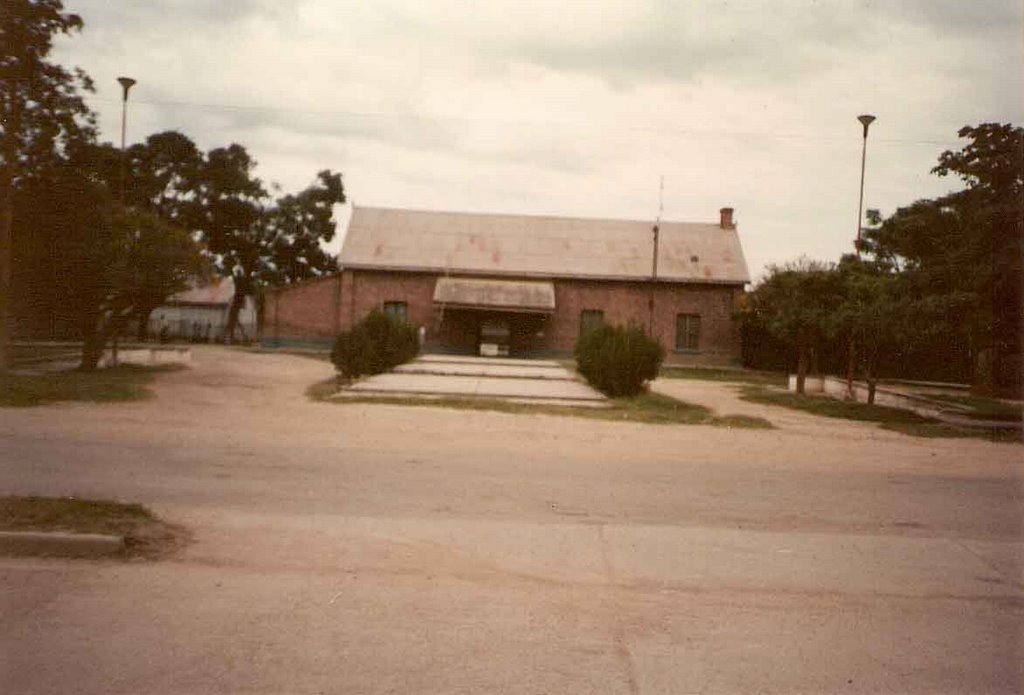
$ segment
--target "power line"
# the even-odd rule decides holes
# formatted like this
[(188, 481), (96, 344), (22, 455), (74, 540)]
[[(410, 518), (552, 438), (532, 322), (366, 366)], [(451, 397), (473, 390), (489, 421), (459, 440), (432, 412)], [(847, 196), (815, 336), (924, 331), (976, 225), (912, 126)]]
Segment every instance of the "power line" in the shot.
[[(408, 120), (437, 123), (485, 123), (548, 128), (553, 126), (578, 129), (581, 123), (562, 120), (542, 120), (504, 119), (458, 116), (446, 116), (405, 113), (367, 112), (338, 109), (311, 109), (291, 107), (196, 102), (169, 100), (133, 99), (133, 104), (227, 111), (258, 112), (288, 114), (299, 114), (367, 119), (394, 120)], [(606, 127), (627, 131), (669, 135), (743, 139), (748, 138), (834, 142), (847, 142), (854, 140), (854, 136), (846, 137), (808, 135), (804, 133), (773, 133), (753, 131), (733, 131), (709, 129), (676, 128), (642, 125), (622, 125), (621, 121)], [(872, 142), (905, 145), (923, 145), (956, 146), (959, 141), (955, 139), (930, 139), (884, 138), (872, 138)], [(93, 96), (87, 96), (85, 100), (109, 103), (121, 103), (116, 99)]]

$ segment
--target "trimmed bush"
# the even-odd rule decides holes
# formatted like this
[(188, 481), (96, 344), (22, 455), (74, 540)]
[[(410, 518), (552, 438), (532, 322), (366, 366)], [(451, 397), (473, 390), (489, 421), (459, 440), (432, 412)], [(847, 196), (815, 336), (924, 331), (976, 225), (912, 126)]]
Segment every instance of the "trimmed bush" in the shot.
[(344, 332), (337, 336), (331, 356), (332, 362), (343, 376), (350, 379), (384, 372), (414, 358), (419, 352), (417, 329), (409, 323), (375, 309), (348, 332)]
[(591, 385), (611, 397), (638, 395), (644, 390), (646, 382), (656, 377), (666, 352), (659, 343), (651, 339), (640, 328), (603, 325), (584, 334), (577, 343), (575, 353), (578, 369)]

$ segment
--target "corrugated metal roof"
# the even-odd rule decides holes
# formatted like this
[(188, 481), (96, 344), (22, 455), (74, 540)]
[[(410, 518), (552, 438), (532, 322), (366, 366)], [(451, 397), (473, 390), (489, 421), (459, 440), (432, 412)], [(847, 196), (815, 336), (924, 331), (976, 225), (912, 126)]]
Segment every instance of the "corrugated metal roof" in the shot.
[[(342, 267), (399, 270), (423, 270), (446, 273), (540, 277), (580, 277), (618, 279), (649, 279), (652, 273), (653, 221), (637, 221), (428, 211), (356, 207), (353, 211), (340, 256)], [(661, 221), (659, 229), (658, 278), (662, 280), (738, 284), (750, 281), (736, 229), (722, 229), (718, 223), (688, 223)]]
[(206, 284), (195, 286), (171, 296), (165, 303), (169, 305), (178, 304), (195, 304), (228, 305), (232, 299), (234, 294), (233, 278), (228, 277), (214, 277)]
[(514, 311), (554, 312), (555, 306), (555, 291), (552, 282), (535, 281), (481, 279), (441, 277), (437, 279), (433, 298), (436, 303), (466, 307), (490, 307)]

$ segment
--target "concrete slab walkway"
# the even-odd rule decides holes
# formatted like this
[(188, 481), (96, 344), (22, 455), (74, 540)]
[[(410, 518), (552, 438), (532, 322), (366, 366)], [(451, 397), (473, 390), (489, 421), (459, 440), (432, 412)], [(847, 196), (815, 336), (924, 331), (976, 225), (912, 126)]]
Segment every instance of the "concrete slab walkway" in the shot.
[(461, 364), (484, 365), (495, 365), (517, 367), (527, 367), (557, 369), (566, 370), (559, 362), (553, 360), (500, 357), (481, 357), (469, 355), (457, 355), (425, 354), (420, 356), (411, 364), (428, 365), (436, 364), (445, 365)]
[(393, 369), (393, 373), (402, 374), (491, 377), (502, 378), (549, 379), (564, 381), (576, 381), (576, 376), (555, 361), (438, 355), (427, 355)]
[(388, 373), (373, 376), (356, 382), (339, 393), (339, 397), (370, 396), (393, 397), (437, 397), (492, 398), (513, 401), (591, 407), (601, 407), (607, 404), (607, 399), (557, 362), (550, 361), (462, 356), (432, 356), (419, 358)]

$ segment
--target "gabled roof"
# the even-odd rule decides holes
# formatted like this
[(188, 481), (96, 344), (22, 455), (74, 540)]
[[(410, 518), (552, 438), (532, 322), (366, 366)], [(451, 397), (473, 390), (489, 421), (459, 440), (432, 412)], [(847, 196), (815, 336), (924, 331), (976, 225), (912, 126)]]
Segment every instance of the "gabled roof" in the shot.
[[(637, 221), (429, 211), (356, 207), (353, 211), (339, 261), (344, 268), (423, 271), (456, 274), (532, 277), (567, 277), (630, 280), (650, 280), (652, 269), (653, 221)], [(735, 284), (749, 283), (749, 276), (736, 229), (723, 229), (716, 223), (687, 223), (662, 221), (659, 226), (658, 280)]]
[(188, 289), (177, 293), (168, 298), (165, 305), (184, 304), (196, 305), (200, 304), (211, 305), (228, 305), (232, 300), (234, 293), (234, 286), (233, 279), (229, 277), (219, 277), (215, 276), (206, 283), (199, 285), (195, 284)]

